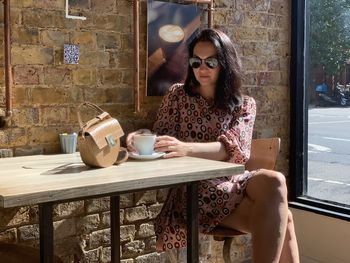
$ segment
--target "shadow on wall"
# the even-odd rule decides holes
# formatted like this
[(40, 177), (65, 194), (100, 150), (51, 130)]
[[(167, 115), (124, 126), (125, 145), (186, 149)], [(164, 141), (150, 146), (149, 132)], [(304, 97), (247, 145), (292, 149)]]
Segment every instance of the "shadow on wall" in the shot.
[(0, 116), (0, 129), (5, 127), (6, 125), (6, 118), (4, 116)]
[(10, 227), (16, 227), (14, 226), (20, 222), (17, 221), (22, 221), (21, 219), (17, 219), (15, 218), (20, 218), (21, 216), (22, 215), (28, 211), (28, 207), (23, 207), (19, 208), (6, 208), (8, 209), (1, 208), (0, 211), (0, 241), (4, 241), (13, 243), (17, 241), (17, 231), (13, 228)]
[[(23, 250), (29, 255), (35, 253), (29, 248), (39, 248), (38, 206), (24, 206), (26, 207), (6, 208), (0, 208), (0, 242), (3, 246), (7, 244), (17, 244), (24, 245)], [(77, 222), (82, 221), (82, 218), (75, 217), (85, 211), (78, 207), (75, 211), (71, 211), (67, 219), (57, 218), (54, 221), (55, 241), (54, 239), (55, 249), (55, 254), (59, 256), (61, 259), (65, 259), (71, 262), (84, 262), (85, 258), (85, 254), (83, 250), (83, 240), (76, 229)], [(58, 216), (60, 210), (59, 206), (66, 206), (66, 204), (60, 204), (55, 207), (53, 214), (54, 218)], [(25, 247), (28, 247), (27, 251)]]

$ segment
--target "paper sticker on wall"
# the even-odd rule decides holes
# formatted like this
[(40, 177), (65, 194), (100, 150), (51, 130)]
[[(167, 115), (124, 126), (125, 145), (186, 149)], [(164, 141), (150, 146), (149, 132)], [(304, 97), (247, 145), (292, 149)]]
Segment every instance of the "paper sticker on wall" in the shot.
[(67, 64), (78, 64), (79, 62), (79, 46), (75, 45), (68, 44), (64, 44), (64, 63)]
[(66, 18), (72, 19), (85, 20), (86, 20), (86, 17), (84, 16), (79, 16), (69, 15), (69, 0), (66, 0), (66, 6), (65, 8)]

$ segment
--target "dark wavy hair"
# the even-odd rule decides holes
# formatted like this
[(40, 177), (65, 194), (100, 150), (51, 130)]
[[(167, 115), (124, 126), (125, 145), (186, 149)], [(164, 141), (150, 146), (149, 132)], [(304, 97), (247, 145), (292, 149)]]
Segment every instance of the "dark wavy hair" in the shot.
[[(216, 88), (214, 100), (214, 106), (219, 108), (230, 109), (241, 104), (242, 98), (241, 90), (243, 77), (240, 60), (237, 55), (236, 49), (228, 36), (220, 30), (214, 29), (204, 29), (198, 33), (189, 45), (188, 51), (189, 53), (189, 57), (193, 57), (194, 48), (198, 42), (211, 42), (215, 47), (217, 51), (217, 58), (221, 67), (216, 85)], [(195, 76), (192, 68), (188, 65), (187, 75), (184, 86), (185, 91), (191, 96), (197, 95), (194, 92), (196, 87), (200, 85)]]

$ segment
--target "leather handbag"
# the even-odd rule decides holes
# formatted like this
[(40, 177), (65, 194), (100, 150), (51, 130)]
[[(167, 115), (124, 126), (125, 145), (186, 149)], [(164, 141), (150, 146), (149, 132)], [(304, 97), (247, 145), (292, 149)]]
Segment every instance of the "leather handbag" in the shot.
[[(77, 115), (80, 128), (78, 135), (78, 147), (82, 161), (88, 166), (93, 167), (106, 167), (126, 161), (128, 157), (127, 150), (120, 146), (120, 139), (124, 134), (122, 128), (117, 119), (111, 117), (109, 113), (105, 112), (101, 108), (94, 104), (89, 102), (84, 102), (78, 106)], [(85, 123), (82, 122), (81, 111), (83, 107), (88, 107), (93, 109), (99, 114)]]

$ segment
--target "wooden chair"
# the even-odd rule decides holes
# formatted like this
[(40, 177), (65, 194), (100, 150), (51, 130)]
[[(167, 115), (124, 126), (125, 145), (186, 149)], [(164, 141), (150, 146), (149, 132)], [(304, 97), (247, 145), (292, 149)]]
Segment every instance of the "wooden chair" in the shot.
[[(280, 138), (268, 138), (264, 139), (253, 139), (251, 147), (251, 154), (250, 158), (245, 165), (246, 170), (252, 171), (261, 168), (272, 170), (275, 166), (276, 161), (280, 150)], [(223, 252), (223, 256), (225, 263), (231, 263), (230, 251), (233, 239), (233, 237), (240, 235), (245, 235), (246, 233), (233, 229), (218, 226), (212, 230), (209, 234), (214, 236), (214, 240), (219, 241), (224, 241)]]

